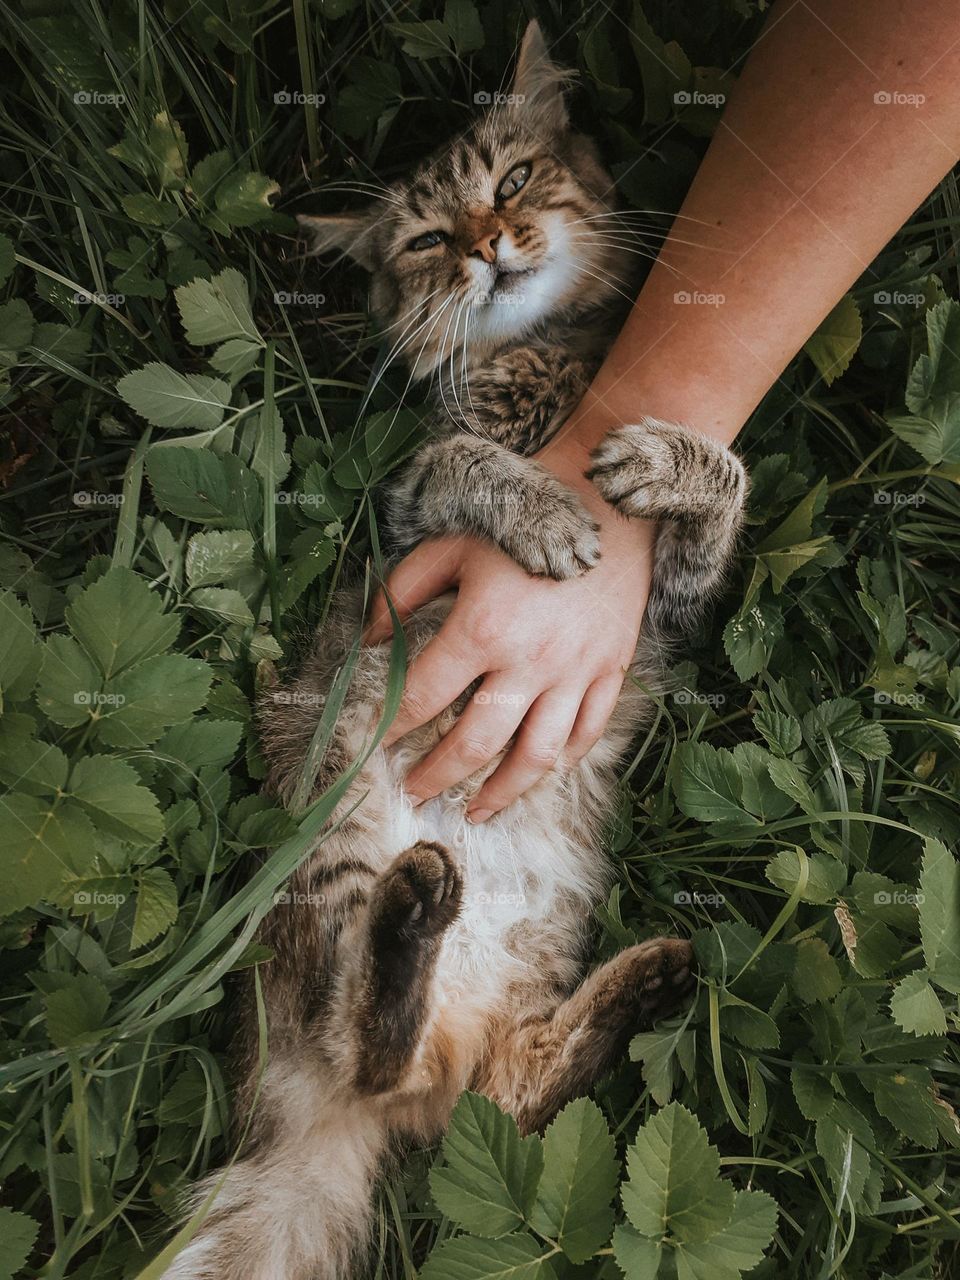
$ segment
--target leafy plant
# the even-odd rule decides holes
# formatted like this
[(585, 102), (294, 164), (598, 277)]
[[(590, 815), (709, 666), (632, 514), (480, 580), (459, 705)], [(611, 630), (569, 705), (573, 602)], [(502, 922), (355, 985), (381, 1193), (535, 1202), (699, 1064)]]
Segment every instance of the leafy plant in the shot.
[[(375, 489), (422, 433), (423, 399), (380, 361), (390, 348), (367, 320), (352, 272), (299, 257), (292, 211), (332, 211), (369, 198), (496, 91), (525, 17), (517, 6), (445, 0), (389, 10), (345, 0), (133, 4), (131, 0), (33, 0), (5, 16), (1, 165), (6, 194), (0, 248), (0, 522), (0, 869), (3, 873), (0, 1134), (0, 1274), (106, 1280), (138, 1274), (169, 1235), (178, 1194), (236, 1150), (223, 1071), (232, 973), (271, 959), (253, 940), (257, 925), (323, 825), (344, 783), (304, 810), (287, 813), (265, 800), (252, 707), (261, 662), (287, 662), (327, 612), (337, 583), (378, 567)], [(412, 1152), (384, 1195), (377, 1259), (382, 1280), (548, 1280), (946, 1277), (958, 1266), (957, 1028), (960, 987), (958, 518), (960, 391), (956, 189), (949, 178), (841, 302), (761, 406), (741, 438), (754, 481), (742, 569), (705, 629), (688, 644), (626, 775), (608, 845), (619, 875), (595, 927), (598, 958), (660, 931), (692, 935), (700, 966), (699, 994), (683, 1015), (634, 1037), (628, 1061), (539, 1135), (525, 1136), (486, 1099), (464, 1095), (440, 1152)], [(628, 206), (675, 209), (719, 114), (689, 92), (725, 93), (766, 7), (743, 0), (641, 6), (632, 0), (593, 10), (558, 3), (538, 11), (561, 59), (582, 72), (574, 110), (599, 141)], [(403, 675), (397, 649), (388, 700), (394, 707)]]

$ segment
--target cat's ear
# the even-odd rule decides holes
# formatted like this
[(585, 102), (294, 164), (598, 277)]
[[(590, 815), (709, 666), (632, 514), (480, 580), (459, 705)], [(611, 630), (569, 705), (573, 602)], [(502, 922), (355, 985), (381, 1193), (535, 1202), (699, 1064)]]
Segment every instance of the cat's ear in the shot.
[(566, 129), (570, 123), (564, 100), (564, 90), (573, 74), (559, 67), (552, 61), (539, 23), (534, 19), (528, 25), (522, 41), (511, 91), (522, 110), (535, 110), (548, 125), (559, 132)]
[(337, 250), (351, 257), (368, 271), (373, 269), (371, 234), (374, 220), (370, 213), (362, 213), (324, 216), (297, 215), (297, 221), (308, 246), (307, 252), (309, 256), (319, 255)]

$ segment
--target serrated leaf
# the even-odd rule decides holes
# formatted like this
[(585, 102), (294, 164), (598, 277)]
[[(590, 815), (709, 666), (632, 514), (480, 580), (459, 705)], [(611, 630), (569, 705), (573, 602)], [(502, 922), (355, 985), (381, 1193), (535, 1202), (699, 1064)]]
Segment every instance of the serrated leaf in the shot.
[(172, 645), (179, 633), (180, 623), (176, 615), (164, 613), (162, 600), (139, 575), (126, 568), (113, 568), (81, 593), (66, 609), (66, 621), (71, 631), (106, 679), (114, 677), (146, 658), (161, 653)]
[(677, 748), (674, 758), (678, 768), (676, 786), (678, 806), (685, 814), (701, 821), (722, 824), (723, 829), (748, 832), (761, 828), (760, 820), (746, 810), (742, 802), (742, 783), (740, 771), (732, 753), (703, 742), (684, 742)]
[(152, 449), (147, 458), (146, 468), (157, 503), (161, 508), (185, 519), (227, 529), (240, 527), (259, 531), (262, 509), (262, 494), (258, 477), (233, 454), (217, 455), (206, 448), (175, 447)]
[(198, 532), (191, 538), (187, 548), (185, 565), (188, 584), (193, 587), (221, 584), (234, 575), (250, 568), (253, 562), (254, 543), (252, 535), (246, 530), (213, 531)]
[(178, 900), (176, 887), (170, 875), (163, 868), (151, 867), (143, 871), (138, 879), (135, 915), (131, 940), (131, 950), (136, 950), (146, 945), (168, 929), (176, 920), (178, 913)]
[(39, 1231), (39, 1225), (33, 1218), (5, 1206), (0, 1206), (0, 1280), (10, 1280), (24, 1265), (32, 1249)]
[(131, 765), (107, 755), (81, 756), (72, 769), (69, 782), (69, 792), (100, 830), (136, 846), (151, 844), (159, 840), (163, 833), (163, 823), (156, 798), (140, 781), (139, 776)]
[(805, 344), (804, 348), (829, 386), (847, 369), (860, 344), (862, 336), (862, 319), (856, 302), (850, 294), (845, 294)]
[(23, 350), (31, 341), (34, 329), (34, 318), (27, 303), (21, 299), (14, 298), (0, 306), (0, 350), (13, 353)]
[(5, 284), (13, 272), (15, 265), (15, 246), (8, 236), (0, 234), (0, 285)]
[(781, 757), (787, 757), (800, 748), (802, 737), (800, 724), (794, 717), (770, 709), (757, 711), (754, 717), (754, 724), (764, 737), (771, 749)]
[[(808, 879), (800, 901), (823, 905), (833, 900), (847, 883), (847, 869), (841, 862), (822, 853), (807, 854)], [(800, 879), (800, 856), (796, 849), (783, 849), (772, 859), (765, 870), (766, 878), (788, 895), (792, 894)]]
[(796, 1101), (799, 1109), (806, 1119), (815, 1121), (825, 1118), (832, 1110), (837, 1097), (827, 1072), (806, 1068), (800, 1063), (791, 1068), (791, 1083)]
[(842, 1105), (835, 1099), (832, 1113), (816, 1122), (814, 1131), (816, 1148), (822, 1159), (835, 1192), (843, 1191), (855, 1206), (859, 1203), (870, 1172), (870, 1159), (863, 1143), (872, 1148), (875, 1144), (872, 1129), (862, 1115), (851, 1107)]
[(250, 171), (235, 171), (227, 174), (217, 185), (214, 197), (215, 212), (206, 219), (215, 230), (255, 226), (274, 217), (270, 202), (280, 191), (279, 184), (262, 174)]
[(640, 1033), (630, 1041), (629, 1054), (632, 1061), (641, 1061), (643, 1065), (643, 1076), (655, 1101), (661, 1106), (666, 1105), (673, 1092), (675, 1077), (674, 1067), (679, 1040), (677, 1031), (667, 1029)]
[(659, 1239), (668, 1232), (677, 1240), (690, 1242), (708, 1240), (730, 1222), (734, 1204), (734, 1188), (719, 1178), (719, 1155), (695, 1117), (682, 1105), (672, 1102), (641, 1127), (627, 1157), (629, 1179), (622, 1186), (623, 1207), (631, 1223), (641, 1235)]
[(99, 711), (97, 696), (101, 690), (103, 678), (78, 644), (70, 637), (63, 635), (52, 635), (44, 642), (42, 663), (36, 689), (37, 704), (44, 713), (58, 725), (70, 728), (89, 722)]
[(536, 1134), (522, 1139), (515, 1120), (501, 1111), (491, 1100), (474, 1093), (464, 1093), (455, 1107), (441, 1151), (445, 1163), (431, 1168), (430, 1184), (433, 1197), (442, 1212), (466, 1229), (480, 1236), (500, 1237), (521, 1225), (530, 1213), (543, 1164), (542, 1145)]
[(219, 379), (197, 374), (182, 374), (162, 363), (151, 362), (140, 369), (124, 376), (117, 384), (117, 391), (130, 407), (147, 421), (158, 427), (210, 431), (219, 426), (232, 396), (229, 384)]
[(96, 730), (100, 741), (116, 747), (142, 747), (156, 740), (165, 729), (186, 719), (204, 704), (212, 677), (211, 669), (205, 662), (178, 654), (165, 654), (148, 659), (111, 682), (104, 695), (112, 700), (105, 705)]
[(776, 1229), (778, 1214), (777, 1203), (764, 1191), (736, 1191), (732, 1216), (728, 1225), (704, 1243), (679, 1242), (676, 1252), (677, 1280), (738, 1280), (744, 1272), (750, 1271), (760, 1263)]
[(919, 1146), (930, 1149), (937, 1145), (938, 1130), (934, 1099), (931, 1090), (932, 1081), (929, 1070), (919, 1066), (907, 1065), (900, 1067), (892, 1067), (882, 1072), (870, 1073), (865, 1082), (872, 1091), (878, 1112), (893, 1124), (897, 1130)]
[(246, 280), (236, 268), (227, 268), (210, 279), (197, 279), (175, 290), (175, 297), (184, 327), (185, 337), (192, 345), (205, 345), (225, 342), (231, 339), (245, 339), (262, 347), (263, 340), (253, 319)]
[(243, 339), (232, 339), (220, 345), (210, 358), (209, 362), (214, 369), (228, 377), (237, 379), (245, 375), (257, 365), (263, 353), (263, 348), (257, 344)]
[(78, 875), (84, 874), (97, 858), (99, 847), (95, 830), (84, 812), (70, 800), (54, 801), (13, 793), (6, 796), (0, 806), (0, 881), (4, 886), (0, 907), (0, 914), (7, 915), (53, 897), (61, 886)]
[(225, 623), (238, 625), (242, 627), (253, 626), (255, 619), (246, 601), (239, 591), (231, 588), (209, 587), (200, 587), (191, 592), (190, 601), (195, 607)]
[(920, 887), (921, 897), (919, 903), (920, 930), (925, 962), (932, 981), (954, 994), (960, 993), (960, 864), (940, 841), (928, 838), (925, 842)]
[(630, 1227), (625, 1225), (618, 1225), (613, 1235), (613, 1250), (618, 1264), (627, 1280), (656, 1280), (660, 1267), (663, 1250), (658, 1242), (640, 1235)]
[(31, 691), (30, 686), (23, 691), (18, 688), (24, 676), (36, 659), (38, 638), (30, 611), (11, 591), (2, 591), (0, 595), (0, 699), (0, 710), (15, 691), (18, 697), (27, 697)]
[(929, 1035), (944, 1035), (948, 1031), (945, 1011), (925, 972), (921, 970), (910, 974), (899, 982), (894, 989), (890, 1003), (891, 1014), (896, 1022), (903, 1030), (918, 1036)]
[(445, 1241), (435, 1248), (418, 1273), (420, 1280), (555, 1280), (555, 1273), (541, 1245), (528, 1234), (517, 1234), (498, 1239), (482, 1239), (463, 1237)]
[(796, 946), (797, 959), (791, 978), (791, 987), (803, 1003), (824, 1003), (832, 999), (840, 990), (843, 982), (839, 968), (824, 941), (819, 938), (808, 938)]
[(558, 1243), (567, 1257), (575, 1263), (584, 1262), (609, 1241), (613, 1225), (612, 1199), (617, 1186), (619, 1170), (615, 1144), (600, 1109), (591, 1100), (583, 1098), (568, 1104), (546, 1130), (543, 1142), (544, 1169), (538, 1186), (535, 1206), (530, 1221), (534, 1230)]
[(47, 1027), (50, 1040), (59, 1047), (66, 1048), (95, 1044), (101, 1038), (110, 1001), (109, 994), (101, 981), (90, 973), (71, 976), (63, 986), (46, 997)]
[(783, 614), (778, 604), (772, 601), (756, 600), (737, 614), (728, 622), (723, 634), (725, 651), (738, 677), (744, 681), (752, 680), (765, 666), (774, 647), (783, 635), (784, 627)]

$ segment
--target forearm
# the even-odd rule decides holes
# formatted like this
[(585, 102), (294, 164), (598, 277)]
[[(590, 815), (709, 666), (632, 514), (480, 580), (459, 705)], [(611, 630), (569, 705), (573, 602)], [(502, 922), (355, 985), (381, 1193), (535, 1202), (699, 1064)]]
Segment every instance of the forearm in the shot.
[(960, 21), (954, 0), (932, 0), (921, 7), (881, 0), (812, 0), (807, 4), (778, 3), (752, 52), (678, 217), (621, 333), (582, 402), (543, 459), (585, 459), (609, 428), (644, 414), (685, 423), (729, 443), (795, 353), (884, 245), (960, 156)]

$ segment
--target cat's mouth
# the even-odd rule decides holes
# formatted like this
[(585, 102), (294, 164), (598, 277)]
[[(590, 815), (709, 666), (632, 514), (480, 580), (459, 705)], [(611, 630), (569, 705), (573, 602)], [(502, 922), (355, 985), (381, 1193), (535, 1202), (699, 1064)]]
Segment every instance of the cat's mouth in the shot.
[(494, 302), (508, 298), (514, 298), (523, 291), (524, 281), (528, 281), (536, 272), (536, 268), (513, 269), (497, 268), (486, 302)]

